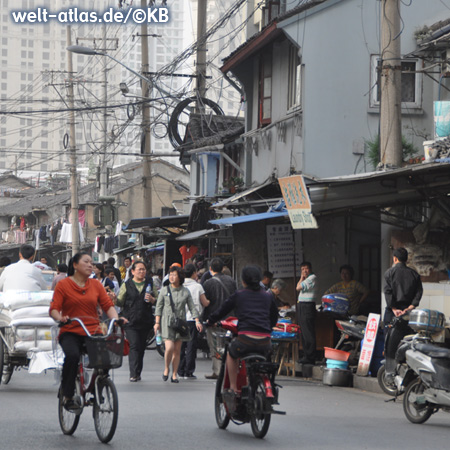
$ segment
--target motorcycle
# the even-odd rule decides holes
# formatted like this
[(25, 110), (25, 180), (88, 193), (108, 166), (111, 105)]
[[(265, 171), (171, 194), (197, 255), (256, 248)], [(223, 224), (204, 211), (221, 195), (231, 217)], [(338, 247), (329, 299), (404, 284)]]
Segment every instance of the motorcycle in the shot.
[(275, 383), (275, 375), (278, 369), (278, 365), (267, 360), (265, 356), (257, 354), (251, 354), (240, 359), (239, 370), (237, 381), (240, 396), (229, 390), (230, 384), (226, 364), (229, 343), (233, 337), (237, 335), (237, 318), (230, 317), (218, 323), (225, 332), (214, 333), (217, 353), (221, 355), (221, 367), (215, 390), (215, 416), (217, 424), (220, 429), (226, 429), (230, 421), (238, 425), (250, 422), (252, 431), (255, 437), (262, 438), (267, 434), (270, 424), (272, 414), (286, 414), (283, 412), (274, 410), (272, 405), (278, 405), (278, 393), (280, 386)]
[(432, 415), (441, 409), (450, 413), (450, 350), (419, 339), (413, 339), (411, 346), (406, 352), (406, 362), (408, 370), (404, 378), (403, 383), (406, 387), (403, 400), (403, 409), (406, 416), (409, 421), (416, 424), (420, 424), (426, 422)]
[[(377, 373), (377, 380), (380, 387), (386, 394), (393, 397), (397, 397), (403, 393), (403, 380), (407, 369), (405, 352), (410, 347), (413, 334), (408, 336), (408, 331), (414, 331), (410, 329), (408, 325), (409, 315), (402, 315), (404, 316), (395, 317), (392, 322), (387, 328), (385, 342), (385, 352), (389, 351), (392, 345), (395, 345), (395, 336), (402, 335), (404, 336), (395, 352), (395, 362), (391, 362), (390, 364), (395, 364), (395, 368), (392, 368), (391, 373), (392, 375), (388, 377), (386, 374), (386, 359), (382, 361), (382, 364)], [(426, 339), (430, 337), (423, 334), (422, 338)]]
[[(396, 397), (404, 393), (406, 384), (404, 380), (408, 370), (406, 358), (406, 353), (412, 346), (413, 342), (420, 342), (424, 344), (436, 344), (435, 340), (444, 329), (445, 318), (441, 312), (424, 309), (415, 309), (411, 313), (396, 317), (388, 327), (386, 335), (385, 346), (386, 353), (392, 354), (395, 350), (395, 361), (390, 361), (390, 378), (386, 374), (386, 360), (384, 360), (377, 374), (378, 383), (382, 390), (389, 396)], [(397, 348), (398, 336), (403, 336)], [(391, 346), (397, 347), (396, 349)]]
[(361, 343), (364, 337), (366, 324), (367, 324), (367, 318), (360, 316), (352, 316), (346, 319), (336, 319), (335, 322), (337, 328), (340, 334), (340, 337), (334, 349), (342, 350), (350, 352), (349, 361), (349, 365), (356, 365), (359, 359)]

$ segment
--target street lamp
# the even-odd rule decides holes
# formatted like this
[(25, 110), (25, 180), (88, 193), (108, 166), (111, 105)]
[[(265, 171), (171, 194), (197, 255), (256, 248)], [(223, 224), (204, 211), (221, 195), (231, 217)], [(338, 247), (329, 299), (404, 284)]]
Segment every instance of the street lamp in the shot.
[[(142, 126), (144, 130), (144, 150), (143, 154), (144, 158), (143, 165), (143, 197), (144, 201), (143, 208), (143, 217), (152, 217), (152, 199), (151, 176), (151, 145), (150, 122), (150, 108), (148, 102), (144, 102), (142, 106), (142, 113), (143, 119)], [(91, 56), (99, 55), (108, 57), (135, 75), (143, 81), (142, 86), (142, 96), (148, 99), (149, 88), (152, 84), (151, 80), (142, 75), (107, 53), (103, 52), (87, 47), (76, 45), (71, 45), (66, 48), (69, 52)], [(148, 66), (148, 46), (145, 39), (142, 45), (142, 65), (144, 71)], [(145, 37), (147, 34), (146, 29), (142, 33)]]
[(151, 80), (145, 77), (141, 74), (135, 71), (131, 68), (126, 65), (109, 54), (104, 52), (98, 51), (94, 49), (88, 47), (77, 45), (72, 45), (67, 47), (67, 50), (73, 53), (86, 55), (88, 56), (92, 56), (96, 55), (101, 56), (106, 56), (108, 57), (123, 67), (131, 72), (145, 82), (151, 84)]

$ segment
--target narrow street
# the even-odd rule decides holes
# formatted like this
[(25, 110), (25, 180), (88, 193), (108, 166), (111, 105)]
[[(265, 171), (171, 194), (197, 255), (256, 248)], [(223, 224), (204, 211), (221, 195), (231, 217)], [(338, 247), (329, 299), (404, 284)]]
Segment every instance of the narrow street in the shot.
[[(248, 424), (238, 427), (231, 422), (226, 431), (218, 429), (215, 422), (213, 404), (214, 382), (205, 379), (204, 374), (210, 372), (210, 362), (199, 355), (197, 373), (198, 381), (182, 381), (177, 385), (162, 381), (163, 360), (155, 351), (147, 351), (142, 382), (131, 384), (128, 380), (127, 360), (122, 368), (115, 371), (114, 378), (119, 394), (120, 410), (118, 428), (109, 447), (120, 449), (239, 449), (291, 449), (295, 448), (314, 449), (422, 449), (430, 446), (446, 448), (450, 434), (450, 416), (442, 412), (435, 415), (424, 425), (413, 425), (406, 420), (401, 403), (386, 403), (386, 396), (356, 389), (325, 386), (318, 382), (280, 377), (279, 381), (282, 386), (279, 409), (287, 412), (287, 416), (273, 416), (269, 432), (264, 440), (255, 439)], [(78, 429), (72, 437), (62, 435), (58, 424), (56, 389), (53, 373), (32, 376), (23, 370), (14, 374), (9, 385), (0, 385), (0, 425), (1, 449), (82, 449), (98, 448), (102, 445), (97, 439), (90, 409), (84, 410)]]

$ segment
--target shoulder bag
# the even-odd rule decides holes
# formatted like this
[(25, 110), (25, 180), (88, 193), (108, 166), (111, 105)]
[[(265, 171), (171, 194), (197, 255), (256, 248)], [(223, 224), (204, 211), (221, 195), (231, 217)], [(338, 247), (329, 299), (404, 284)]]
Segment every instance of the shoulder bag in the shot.
[(169, 297), (173, 314), (170, 319), (169, 322), (169, 328), (170, 328), (177, 333), (178, 333), (183, 337), (188, 336), (189, 334), (189, 328), (187, 323), (186, 320), (179, 318), (176, 314), (170, 286), (167, 286), (168, 292)]

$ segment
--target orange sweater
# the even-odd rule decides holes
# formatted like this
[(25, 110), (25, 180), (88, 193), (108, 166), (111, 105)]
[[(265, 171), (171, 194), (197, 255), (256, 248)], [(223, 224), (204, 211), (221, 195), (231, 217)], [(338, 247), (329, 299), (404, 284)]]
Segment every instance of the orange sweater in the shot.
[[(91, 334), (98, 333), (99, 318), (97, 308), (99, 304), (105, 313), (109, 308), (114, 306), (113, 302), (107, 294), (105, 289), (98, 280), (90, 278), (86, 281), (86, 285), (83, 289), (75, 283), (69, 276), (56, 285), (52, 302), (50, 305), (50, 312), (54, 309), (71, 318), (77, 317), (81, 319)], [(66, 332), (71, 332), (77, 334), (84, 335), (86, 334), (77, 321), (61, 328), (61, 333)]]

